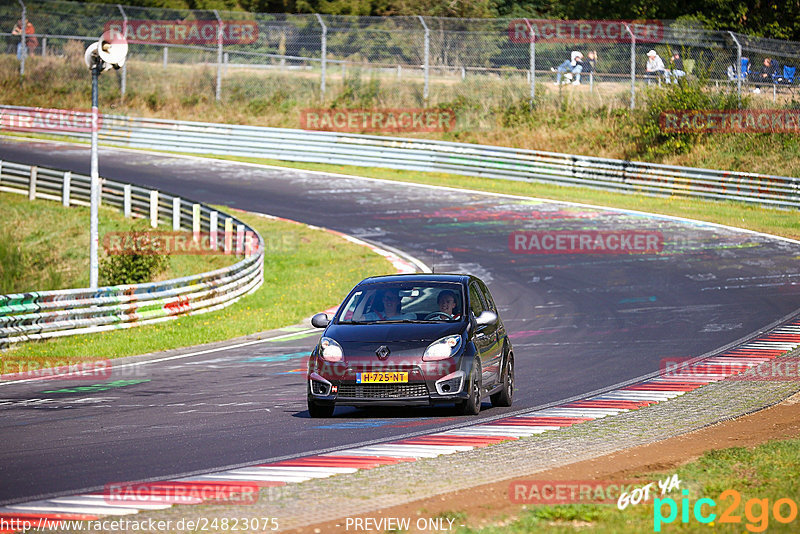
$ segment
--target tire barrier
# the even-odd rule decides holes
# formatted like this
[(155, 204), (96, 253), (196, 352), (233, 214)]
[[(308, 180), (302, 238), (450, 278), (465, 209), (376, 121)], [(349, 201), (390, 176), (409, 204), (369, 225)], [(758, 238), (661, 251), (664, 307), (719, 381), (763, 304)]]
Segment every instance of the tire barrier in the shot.
[[(219, 253), (243, 255), (243, 259), (232, 265), (209, 272), (159, 282), (101, 287), (97, 289), (72, 289), (0, 295), (0, 348), (20, 342), (119, 329), (171, 320), (178, 316), (204, 313), (224, 308), (260, 287), (263, 282), (264, 243), (257, 231), (236, 218), (205, 205), (162, 192), (101, 178), (101, 203), (121, 209), (126, 217), (148, 217), (152, 228), (167, 224), (173, 231), (190, 230), (194, 239), (207, 232), (207, 245)], [(47, 199), (61, 201), (64, 206), (89, 206), (90, 178), (85, 175), (0, 160), (0, 191), (24, 194), (30, 199)]]

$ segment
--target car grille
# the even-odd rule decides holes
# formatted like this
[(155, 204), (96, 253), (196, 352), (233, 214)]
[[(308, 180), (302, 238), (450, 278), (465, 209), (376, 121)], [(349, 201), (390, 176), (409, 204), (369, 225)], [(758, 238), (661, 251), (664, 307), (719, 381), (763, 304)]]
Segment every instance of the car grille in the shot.
[(344, 384), (339, 386), (338, 391), (338, 396), (345, 398), (373, 398), (384, 399), (414, 397), (424, 397), (428, 396), (428, 390), (426, 384), (421, 383), (419, 384)]

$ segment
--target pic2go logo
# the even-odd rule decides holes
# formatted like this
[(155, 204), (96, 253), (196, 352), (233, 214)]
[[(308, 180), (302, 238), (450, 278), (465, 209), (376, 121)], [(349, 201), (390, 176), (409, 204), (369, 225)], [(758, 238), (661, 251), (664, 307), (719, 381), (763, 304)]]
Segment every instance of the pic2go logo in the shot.
[[(729, 489), (722, 492), (718, 498), (719, 502), (731, 497), (732, 501), (719, 517), (711, 511), (717, 507), (717, 502), (710, 498), (700, 498), (692, 506), (688, 496), (690, 491), (683, 489), (680, 504), (670, 497), (654, 499), (653, 518), (654, 532), (661, 532), (662, 525), (673, 523), (677, 518), (680, 510), (681, 523), (688, 523), (690, 519), (690, 511), (697, 522), (705, 524), (715, 522), (740, 524), (743, 518), (735, 513), (741, 503), (741, 495), (737, 490)], [(770, 500), (766, 498), (761, 499), (751, 498), (744, 505), (744, 514), (747, 521), (745, 525), (746, 529), (751, 532), (763, 532), (768, 528), (770, 515), (778, 522), (784, 524), (790, 523), (796, 519), (798, 514), (797, 502), (789, 498), (783, 498), (776, 500), (770, 508)], [(665, 506), (669, 510), (665, 516)]]

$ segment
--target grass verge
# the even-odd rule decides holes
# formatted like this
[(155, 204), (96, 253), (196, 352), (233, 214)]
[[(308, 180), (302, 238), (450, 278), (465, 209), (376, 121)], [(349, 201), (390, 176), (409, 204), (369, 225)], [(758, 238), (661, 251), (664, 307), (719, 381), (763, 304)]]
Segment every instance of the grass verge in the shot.
[(293, 324), (313, 313), (338, 303), (354, 284), (367, 276), (392, 272), (388, 262), (365, 247), (353, 244), (329, 233), (302, 225), (239, 212), (237, 216), (260, 232), (266, 243), (264, 284), (256, 291), (225, 309), (208, 314), (181, 317), (173, 321), (129, 329), (22, 344), (2, 355), (2, 360), (47, 363), (68, 360), (72, 362), (119, 357), (223, 340)]
[[(55, 201), (39, 199), (32, 202), (24, 195), (2, 192), (0, 196), (0, 210), (5, 220), (15, 222), (4, 226), (4, 230), (0, 237), (0, 294), (89, 287), (89, 237), (90, 215), (88, 207), (65, 207)], [(176, 255), (169, 257), (167, 269), (155, 279), (160, 280), (175, 278), (217, 269), (239, 260), (229, 256), (200, 256)], [(139, 219), (127, 219), (116, 209), (101, 206), (99, 221), (100, 250), (99, 254), (101, 263), (107, 256), (102, 248), (103, 236), (110, 232), (146, 231), (152, 230), (145, 220)]]
[[(507, 518), (494, 525), (478, 529), (459, 528), (457, 534), (504, 534), (526, 532), (571, 532), (589, 530), (600, 533), (639, 532), (718, 532), (797, 532), (798, 487), (796, 478), (790, 474), (800, 471), (800, 439), (769, 442), (752, 448), (739, 447), (710, 451), (695, 461), (676, 469), (681, 487), (661, 497), (656, 484), (656, 497), (674, 500), (677, 516), (670, 522), (653, 520), (656, 516), (669, 517), (670, 507), (667, 503), (658, 504), (652, 497), (648, 503), (628, 506), (620, 511), (615, 504), (574, 504), (547, 506), (534, 506), (525, 510), (518, 518)], [(706, 500), (699, 510), (706, 517), (716, 513), (715, 520), (706, 525), (697, 520), (694, 513), (696, 503), (702, 498), (711, 499), (716, 505), (712, 507)], [(642, 474), (636, 487), (668, 478), (673, 472)], [(688, 499), (686, 523), (682, 522), (683, 498)], [(792, 516), (792, 508), (795, 512), (791, 521), (781, 522), (776, 515), (786, 519)], [(728, 522), (722, 517), (727, 512)], [(776, 509), (775, 504), (784, 499)], [(688, 495), (681, 494), (688, 489)]]

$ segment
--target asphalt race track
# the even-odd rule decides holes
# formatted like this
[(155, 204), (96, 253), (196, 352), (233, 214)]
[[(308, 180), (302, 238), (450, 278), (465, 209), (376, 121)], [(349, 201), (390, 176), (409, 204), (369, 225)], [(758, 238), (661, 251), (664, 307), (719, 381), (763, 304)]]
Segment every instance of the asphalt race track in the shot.
[[(658, 370), (663, 358), (695, 357), (745, 337), (800, 307), (800, 244), (709, 225), (564, 204), (236, 164), (102, 149), (100, 155), (100, 175), (205, 201), (280, 216), (340, 231), (406, 251), (441, 272), (470, 272), (483, 278), (492, 290), (515, 346), (517, 386), (513, 410), (534, 407), (605, 387)], [(186, 473), (304, 453), (471, 421), (441, 409), (363, 411), (341, 407), (331, 420), (311, 420), (306, 413), (303, 368), (317, 334), (152, 363), (115, 371), (111, 377), (85, 381), (67, 380), (0, 385), (0, 503), (103, 486), (110, 482), (170, 477)], [(637, 254), (531, 253), (511, 249), (518, 231), (647, 232), (658, 237), (660, 251)], [(89, 147), (1, 140), (0, 159), (89, 173)], [(480, 418), (505, 413), (486, 404)], [(522, 234), (521, 248), (530, 248), (532, 234)]]

